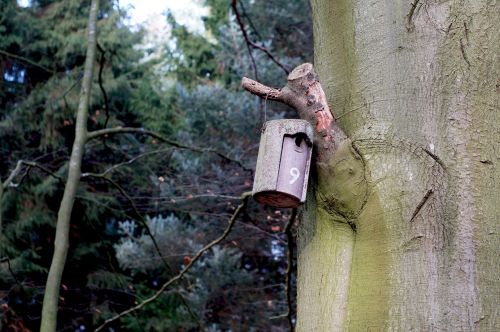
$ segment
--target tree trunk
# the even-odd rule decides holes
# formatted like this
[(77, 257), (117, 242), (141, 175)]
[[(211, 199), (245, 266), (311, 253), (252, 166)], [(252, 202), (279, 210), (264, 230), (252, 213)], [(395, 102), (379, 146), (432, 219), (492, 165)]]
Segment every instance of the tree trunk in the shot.
[(58, 213), (56, 228), (56, 234), (54, 244), (54, 252), (47, 280), (43, 303), (41, 322), (41, 331), (46, 332), (51, 332), (56, 330), (57, 322), (57, 315), (60, 285), (69, 246), (69, 229), (72, 210), (75, 196), (80, 179), (81, 171), (81, 164), (84, 150), (84, 146), (87, 139), (87, 131), (88, 109), (95, 57), (97, 32), (96, 27), (97, 13), (99, 5), (99, 0), (92, 0), (89, 18), (88, 29), (88, 42), (87, 51), (79, 103), (77, 111), (77, 115), (75, 133), (75, 138), (69, 163), (68, 177), (60, 207)]
[(343, 129), (348, 139), (336, 143), (336, 151), (327, 168), (317, 163), (316, 180), (302, 213), (298, 244), (298, 331), (499, 331), (498, 300), (500, 296), (498, 248), (498, 218), (500, 214), (498, 82), (499, 9), (496, 1), (483, 0), (425, 1), (376, 0), (369, 2), (358, 0), (312, 0), (315, 41), (315, 67), (338, 125)]

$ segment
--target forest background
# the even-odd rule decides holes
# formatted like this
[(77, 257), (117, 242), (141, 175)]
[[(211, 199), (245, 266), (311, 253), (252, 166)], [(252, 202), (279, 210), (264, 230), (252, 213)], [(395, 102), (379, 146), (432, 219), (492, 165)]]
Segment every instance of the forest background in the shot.
[[(296, 117), (292, 110), (280, 104), (261, 101), (240, 89), (241, 76), (250, 76), (272, 86), (282, 86), (288, 71), (300, 63), (312, 60), (312, 35), (309, 4), (305, 1), (251, 1), (205, 0), (208, 14), (204, 19), (204, 33), (194, 32), (177, 22), (171, 12), (164, 15), (171, 32), (168, 38), (152, 41), (143, 29), (132, 29), (127, 25), (128, 13), (117, 1), (102, 1), (98, 15), (98, 46), (87, 127), (91, 130), (120, 127), (144, 128), (156, 134), (129, 133), (104, 137), (87, 143), (82, 165), (82, 175), (71, 218), (70, 247), (62, 282), (59, 301), (58, 331), (92, 331), (106, 320), (148, 298), (186, 265), (203, 246), (221, 235), (242, 199), (242, 194), (251, 190), (261, 128), (265, 120)], [(44, 288), (52, 256), (55, 224), (64, 187), (75, 130), (75, 119), (85, 58), (90, 1), (31, 1), (28, 6), (20, 6), (16, 0), (3, 0), (0, 5), (0, 325), (2, 331), (38, 331)], [(294, 292), (293, 264), (288, 264), (288, 244), (293, 247), (289, 230), (293, 219), (290, 210), (263, 208), (249, 200), (228, 237), (201, 257), (181, 280), (141, 310), (122, 317), (106, 326), (108, 331), (286, 331), (293, 320), (293, 300), (288, 299)]]

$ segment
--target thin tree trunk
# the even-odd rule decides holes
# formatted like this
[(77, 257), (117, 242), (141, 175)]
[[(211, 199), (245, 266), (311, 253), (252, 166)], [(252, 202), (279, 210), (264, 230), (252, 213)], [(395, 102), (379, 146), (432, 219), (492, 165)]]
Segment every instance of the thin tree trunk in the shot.
[(339, 144), (332, 161), (335, 170), (325, 173), (318, 166), (316, 184), (302, 213), (298, 243), (298, 331), (499, 331), (498, 300), (500, 296), (500, 276), (498, 221), (500, 215), (499, 128), (498, 96), (499, 10), (497, 2), (484, 0), (439, 1), (435, 0), (376, 0), (369, 3), (361, 0), (312, 0), (315, 40), (315, 66), (335, 117), (349, 139)]
[(77, 113), (75, 133), (75, 138), (69, 163), (68, 177), (58, 214), (56, 229), (56, 234), (54, 244), (54, 252), (47, 280), (43, 303), (41, 323), (41, 331), (46, 332), (56, 331), (59, 294), (60, 285), (69, 246), (69, 230), (70, 222), (75, 195), (80, 181), (82, 156), (84, 151), (84, 146), (87, 136), (87, 125), (88, 111), (95, 57), (96, 47), (96, 25), (99, 0), (92, 0), (90, 11), (88, 27), (88, 42), (87, 51), (79, 103)]
[(0, 239), (3, 235), (3, 195), (4, 191), (3, 182), (2, 184), (0, 180)]

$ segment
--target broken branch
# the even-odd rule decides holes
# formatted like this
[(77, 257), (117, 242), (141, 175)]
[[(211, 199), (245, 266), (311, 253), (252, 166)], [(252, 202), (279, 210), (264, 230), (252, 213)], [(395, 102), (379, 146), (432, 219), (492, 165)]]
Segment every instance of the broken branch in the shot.
[(307, 120), (315, 127), (319, 150), (319, 157), (325, 157), (327, 151), (332, 152), (336, 142), (340, 141), (346, 137), (340, 129), (335, 124), (334, 118), (327, 103), (326, 97), (317, 75), (314, 71), (312, 64), (308, 63), (304, 63), (293, 70), (288, 76), (288, 82), (286, 86), (280, 89), (271, 88), (251, 79), (244, 77), (242, 80), (242, 87), (251, 93), (260, 97), (281, 102), (295, 108), (299, 114), (300, 118)]
[(282, 91), (279, 89), (268, 87), (256, 81), (246, 77), (243, 77), (242, 82), (242, 87), (251, 93), (258, 96), (262, 98), (266, 98), (269, 100), (274, 100), (279, 101), (285, 103)]

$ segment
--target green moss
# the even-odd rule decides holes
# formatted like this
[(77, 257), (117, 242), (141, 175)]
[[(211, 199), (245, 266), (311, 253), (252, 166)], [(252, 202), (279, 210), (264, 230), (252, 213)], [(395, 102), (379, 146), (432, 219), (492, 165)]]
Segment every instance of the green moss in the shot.
[(357, 230), (353, 253), (348, 303), (348, 314), (346, 330), (353, 331), (370, 331), (371, 328), (376, 327), (373, 331), (385, 330), (389, 313), (389, 304), (390, 288), (389, 281), (391, 263), (387, 251), (389, 242), (383, 212), (377, 194), (371, 194), (357, 221)]
[(329, 1), (323, 1), (311, 0), (313, 12), (314, 44), (315, 56), (315, 67), (328, 100), (329, 105), (335, 117), (346, 134), (350, 134), (365, 121), (359, 112), (350, 113), (347, 117), (341, 116), (362, 103), (353, 92), (357, 91), (358, 80), (357, 75), (358, 61), (356, 51), (356, 29), (353, 17), (353, 4), (351, 0)]
[(330, 331), (341, 330), (346, 316), (347, 303), (354, 236), (352, 229), (346, 223), (332, 222), (331, 215), (322, 208), (317, 208), (314, 212), (308, 211), (317, 218), (304, 220), (300, 230), (298, 267), (299, 265), (298, 280), (298, 292), (299, 302), (297, 331)]

